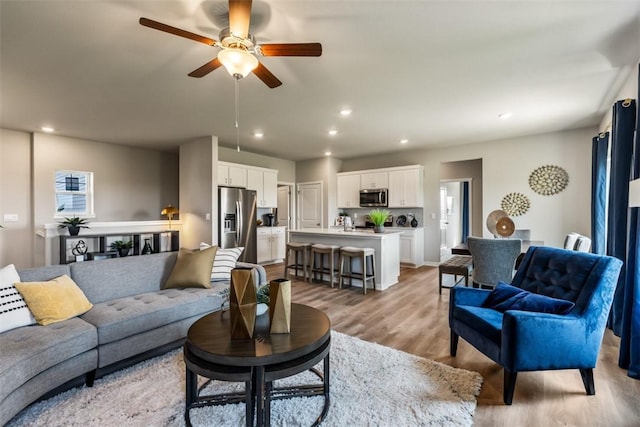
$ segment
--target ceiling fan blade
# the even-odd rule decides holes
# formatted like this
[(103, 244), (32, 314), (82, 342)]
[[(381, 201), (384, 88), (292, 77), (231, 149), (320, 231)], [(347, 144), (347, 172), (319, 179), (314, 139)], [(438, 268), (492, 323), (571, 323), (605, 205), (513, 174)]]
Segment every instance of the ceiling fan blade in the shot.
[(250, 0), (229, 0), (229, 26), (231, 34), (237, 37), (248, 38), (251, 13), (252, 1)]
[(161, 23), (156, 21), (142, 17), (139, 19), (139, 23), (144, 26), (155, 29), (175, 35), (196, 41), (204, 44), (212, 46), (216, 44), (216, 41), (210, 38), (206, 37), (184, 30)]
[(283, 44), (265, 44), (259, 45), (259, 52), (264, 56), (310, 56), (317, 57), (322, 55), (322, 45), (319, 43), (291, 43), (289, 44), (285, 43)]
[(222, 65), (220, 61), (216, 58), (213, 59), (197, 69), (188, 74), (188, 76), (193, 77), (199, 78), (204, 76), (208, 74), (218, 68)]
[(259, 62), (257, 67), (252, 72), (270, 88), (275, 88), (283, 84), (282, 82), (271, 73), (263, 64)]

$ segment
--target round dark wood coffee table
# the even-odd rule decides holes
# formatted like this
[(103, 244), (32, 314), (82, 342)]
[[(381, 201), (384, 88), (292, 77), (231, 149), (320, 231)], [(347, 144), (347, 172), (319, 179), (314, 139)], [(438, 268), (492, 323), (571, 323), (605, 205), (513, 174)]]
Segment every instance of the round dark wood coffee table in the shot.
[[(255, 415), (256, 426), (268, 426), (270, 422), (270, 400), (304, 396), (324, 395), (324, 408), (313, 425), (318, 425), (325, 417), (330, 406), (329, 385), (330, 370), (329, 361), (330, 339), (330, 321), (323, 312), (305, 305), (291, 304), (291, 326), (289, 334), (269, 334), (269, 314), (257, 316), (253, 339), (232, 339), (230, 335), (230, 315), (229, 311), (211, 313), (198, 320), (190, 327), (184, 347), (184, 355), (186, 367), (186, 391), (185, 422), (190, 426), (190, 408), (244, 402), (246, 407), (246, 425), (252, 427)], [(199, 396), (203, 387), (197, 388), (197, 375), (217, 380), (245, 383), (245, 392)], [(271, 386), (274, 380), (297, 374), (309, 369), (322, 380), (321, 384), (308, 384), (277, 388)], [(324, 365), (323, 373), (312, 367), (321, 361)]]

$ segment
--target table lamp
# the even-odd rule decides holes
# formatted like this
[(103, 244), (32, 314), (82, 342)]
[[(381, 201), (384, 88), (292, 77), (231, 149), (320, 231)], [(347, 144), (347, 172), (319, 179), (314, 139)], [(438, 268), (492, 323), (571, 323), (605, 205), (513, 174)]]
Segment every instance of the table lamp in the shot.
[(171, 228), (171, 223), (173, 216), (174, 215), (179, 213), (179, 210), (171, 205), (167, 205), (166, 207), (162, 209), (161, 214), (162, 215), (167, 216), (169, 221), (169, 231)]

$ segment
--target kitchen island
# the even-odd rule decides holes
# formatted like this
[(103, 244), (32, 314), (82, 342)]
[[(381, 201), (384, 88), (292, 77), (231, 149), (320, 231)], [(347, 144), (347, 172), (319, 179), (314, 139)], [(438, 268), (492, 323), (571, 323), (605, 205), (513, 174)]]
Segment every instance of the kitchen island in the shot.
[[(316, 244), (329, 244), (342, 246), (363, 247), (373, 248), (375, 252), (374, 260), (376, 272), (376, 282), (375, 289), (379, 291), (385, 290), (398, 282), (400, 271), (399, 241), (400, 231), (386, 231), (382, 233), (375, 233), (371, 230), (344, 231), (338, 228), (333, 229), (319, 228), (307, 228), (298, 230), (289, 230), (289, 241)], [(354, 260), (354, 269), (360, 272), (359, 260)], [(354, 286), (362, 286), (362, 282), (358, 280), (353, 280)], [(336, 259), (336, 269), (339, 267)]]

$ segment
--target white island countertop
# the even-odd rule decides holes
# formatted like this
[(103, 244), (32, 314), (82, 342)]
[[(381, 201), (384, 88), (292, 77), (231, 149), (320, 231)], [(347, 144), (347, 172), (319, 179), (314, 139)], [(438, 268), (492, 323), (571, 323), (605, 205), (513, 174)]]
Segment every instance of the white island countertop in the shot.
[(376, 233), (371, 229), (358, 229), (350, 231), (346, 231), (339, 227), (333, 228), (306, 228), (288, 231), (291, 233), (302, 234), (306, 234), (344, 236), (350, 236), (369, 239), (372, 238), (382, 239), (386, 236), (396, 234), (400, 234), (403, 232), (398, 229), (391, 229), (389, 228), (385, 229), (384, 233)]
[[(376, 274), (375, 290), (384, 290), (398, 282), (400, 271), (400, 260), (399, 255), (401, 230), (387, 230), (383, 233), (376, 233), (368, 229), (359, 229), (352, 231), (345, 231), (341, 228), (307, 228), (296, 230), (289, 230), (289, 241), (316, 244), (328, 244), (341, 246), (364, 247), (375, 249), (374, 261)], [(353, 280), (354, 285), (362, 286), (361, 281)], [(356, 263), (353, 267), (359, 272), (361, 267)]]

